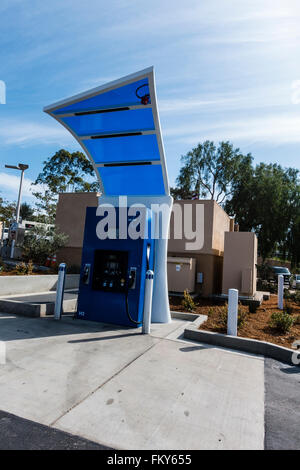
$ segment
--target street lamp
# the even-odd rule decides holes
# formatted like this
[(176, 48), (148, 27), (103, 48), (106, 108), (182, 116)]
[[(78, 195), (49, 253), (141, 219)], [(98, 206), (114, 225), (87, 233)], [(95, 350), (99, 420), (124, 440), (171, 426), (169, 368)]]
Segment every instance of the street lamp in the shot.
[[(5, 165), (5, 168), (8, 168), (20, 170), (21, 172), (20, 184), (19, 189), (18, 199), (16, 211), (16, 220), (17, 226), (18, 226), (20, 214), (21, 196), (22, 192), (22, 187), (24, 176), (24, 174), (25, 170), (29, 168), (29, 165), (19, 163), (18, 166), (9, 165)], [(12, 258), (14, 257), (15, 239), (12, 240), (12, 241), (10, 257)]]

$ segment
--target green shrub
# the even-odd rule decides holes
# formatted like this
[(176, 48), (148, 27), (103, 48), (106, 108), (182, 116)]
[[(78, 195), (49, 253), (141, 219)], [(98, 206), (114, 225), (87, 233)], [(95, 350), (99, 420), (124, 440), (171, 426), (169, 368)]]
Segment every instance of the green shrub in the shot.
[(292, 300), (290, 301), (294, 300), (295, 294), (292, 294), (288, 289), (284, 289), (284, 299), (288, 300)]
[(16, 270), (17, 275), (26, 275), (27, 273), (27, 267), (25, 263), (24, 262), (20, 262), (22, 263), (17, 264), (15, 268)]
[[(238, 328), (243, 327), (247, 320), (248, 316), (247, 312), (244, 311), (239, 308), (238, 311), (238, 315), (237, 324)], [(220, 312), (220, 323), (225, 327), (227, 327), (228, 307), (227, 304), (226, 306), (222, 307), (219, 308)]]
[(182, 301), (182, 305), (186, 311), (192, 312), (195, 310), (196, 306), (191, 296), (188, 291), (189, 290), (185, 290), (184, 292), (184, 296)]
[(28, 275), (32, 275), (33, 271), (33, 266), (34, 268), (32, 260), (29, 260), (27, 264), (27, 273)]
[(240, 310), (238, 312), (238, 327), (243, 327), (244, 325), (247, 321), (248, 317), (247, 312)]
[(55, 255), (56, 251), (63, 247), (67, 243), (68, 236), (64, 234), (50, 228), (47, 229), (45, 226), (41, 225), (42, 226), (36, 226), (30, 230), (30, 232), (25, 236), (23, 246), (23, 255), (26, 260), (32, 260), (37, 263), (44, 265), (48, 256)]
[(300, 314), (299, 316), (298, 314), (294, 320), (294, 324), (299, 325), (300, 325)]
[(297, 305), (300, 305), (300, 292), (296, 292), (294, 295), (294, 300)]
[(15, 267), (17, 275), (32, 275), (33, 271), (33, 264), (31, 260), (26, 264), (25, 262), (22, 262), (16, 265), (16, 267)]
[(294, 323), (294, 319), (293, 318), (290, 314), (283, 312), (274, 312), (271, 316), (270, 323), (270, 327), (274, 328), (283, 333), (287, 333), (290, 330)]

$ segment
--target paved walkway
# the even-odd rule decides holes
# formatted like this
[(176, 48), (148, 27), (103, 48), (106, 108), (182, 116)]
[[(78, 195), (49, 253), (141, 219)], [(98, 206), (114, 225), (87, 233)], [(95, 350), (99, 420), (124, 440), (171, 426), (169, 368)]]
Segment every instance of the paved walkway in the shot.
[[(0, 365), (0, 410), (89, 440), (102, 445), (118, 449), (264, 449), (265, 424), (264, 415), (266, 410), (266, 444), (270, 449), (280, 445), (282, 432), (288, 435), (288, 423), (284, 421), (285, 411), (284, 399), (279, 411), (276, 400), (286, 396), (286, 401), (297, 400), (295, 389), (286, 392), (283, 379), (293, 380), (293, 387), (299, 384), (299, 368), (293, 368), (293, 374), (287, 371), (288, 366), (269, 369), (262, 357), (245, 354), (183, 340), (182, 333), (187, 322), (174, 319), (170, 325), (154, 325), (151, 336), (141, 335), (139, 330), (114, 327), (110, 325), (87, 322), (65, 317), (59, 323), (50, 318), (26, 318), (0, 314), (0, 340), (5, 341), (7, 350), (7, 360), (5, 365)], [(272, 383), (274, 372), (280, 375), (281, 384), (278, 390)], [(0, 420), (0, 446), (7, 433)], [(291, 447), (300, 446), (299, 440), (296, 436), (293, 442), (286, 437)], [(270, 373), (264, 377), (264, 371), (271, 369)], [(276, 421), (283, 423), (279, 430)], [(267, 405), (265, 406), (265, 380)]]

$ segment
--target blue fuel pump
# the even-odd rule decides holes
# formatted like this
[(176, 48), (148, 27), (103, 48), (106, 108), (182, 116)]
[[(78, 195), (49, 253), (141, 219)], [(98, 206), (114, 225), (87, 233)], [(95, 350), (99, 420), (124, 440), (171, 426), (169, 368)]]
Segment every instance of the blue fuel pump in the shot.
[[(153, 290), (147, 292), (145, 310), (152, 323), (169, 323), (171, 319), (168, 294), (167, 269), (167, 248), (169, 224), (173, 201), (171, 196), (157, 104), (154, 71), (153, 66), (44, 107), (44, 111), (67, 129), (81, 146), (92, 165), (99, 185), (100, 198), (98, 208), (89, 208), (87, 212), (82, 256), (77, 317), (85, 319), (135, 327), (141, 325), (142, 320), (145, 291), (145, 279), (147, 267), (153, 272)], [(147, 209), (145, 216), (146, 225), (156, 224), (159, 233), (153, 241), (150, 236), (138, 238), (123, 237), (123, 219), (117, 227), (118, 236), (103, 238), (97, 236), (96, 229), (99, 223), (99, 208), (106, 203), (116, 208), (131, 207), (137, 204), (143, 204)], [(123, 197), (127, 199), (126, 204), (120, 201)], [(146, 286), (152, 285), (149, 280), (148, 276)], [(128, 228), (131, 223), (128, 216), (127, 221)]]
[[(151, 237), (151, 227), (154, 222), (152, 213), (148, 208), (140, 214), (144, 219), (142, 225), (145, 229), (139, 238), (133, 239), (128, 236), (124, 238), (120, 238), (119, 213), (119, 208), (115, 208), (116, 212), (116, 229), (113, 237), (99, 240), (96, 229), (97, 225), (104, 216), (96, 216), (96, 208), (87, 207), (82, 258), (78, 303), (77, 318), (134, 327), (142, 326), (143, 316), (146, 272), (149, 269), (153, 270), (154, 258), (154, 241)], [(133, 217), (127, 217), (127, 233), (131, 223), (135, 221)]]

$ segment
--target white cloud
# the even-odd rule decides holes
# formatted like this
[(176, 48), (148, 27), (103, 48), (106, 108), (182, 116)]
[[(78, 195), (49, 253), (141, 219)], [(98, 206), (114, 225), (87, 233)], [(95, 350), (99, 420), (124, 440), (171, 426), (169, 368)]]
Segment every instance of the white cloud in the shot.
[(6, 120), (0, 120), (0, 137), (3, 143), (7, 145), (16, 144), (20, 145), (37, 144), (43, 144), (56, 143), (61, 145), (73, 143), (74, 145), (74, 139), (67, 130), (58, 124), (53, 126), (33, 122)]
[(264, 117), (242, 117), (238, 120), (225, 121), (209, 125), (200, 122), (182, 126), (164, 129), (164, 135), (184, 143), (195, 144), (206, 139), (218, 141), (225, 140), (233, 140), (246, 141), (249, 143), (263, 142), (273, 145), (300, 143), (300, 109), (298, 114), (280, 114), (268, 115)]
[[(0, 172), (0, 196), (4, 198), (13, 199), (17, 200), (20, 182), (20, 172), (15, 175), (4, 172)], [(24, 177), (22, 189), (22, 196), (32, 198), (32, 188), (34, 192), (42, 189), (41, 185), (34, 186), (33, 189), (31, 185), (33, 181), (25, 177)]]
[[(217, 113), (221, 111), (228, 110), (234, 111), (239, 110), (248, 110), (265, 108), (265, 112), (267, 112), (267, 108), (282, 107), (300, 103), (300, 80), (288, 80), (284, 79), (279, 81), (268, 81), (263, 85), (238, 89), (233, 84), (231, 87), (233, 91), (220, 93), (219, 92), (211, 93), (203, 92), (191, 94), (189, 88), (184, 89), (186, 96), (183, 98), (178, 96), (178, 92), (174, 88), (172, 97), (165, 99), (159, 99), (158, 104), (160, 114), (169, 114), (172, 116), (177, 113), (181, 115), (184, 114), (193, 114), (202, 112), (209, 113), (213, 112)], [(170, 95), (169, 89), (168, 94)]]
[(175, 99), (177, 98), (159, 100), (159, 111), (163, 113), (186, 112), (191, 112), (196, 111), (207, 106), (221, 106), (232, 103), (232, 102), (237, 101), (233, 98), (225, 98), (207, 99), (196, 97), (191, 97), (184, 99)]

